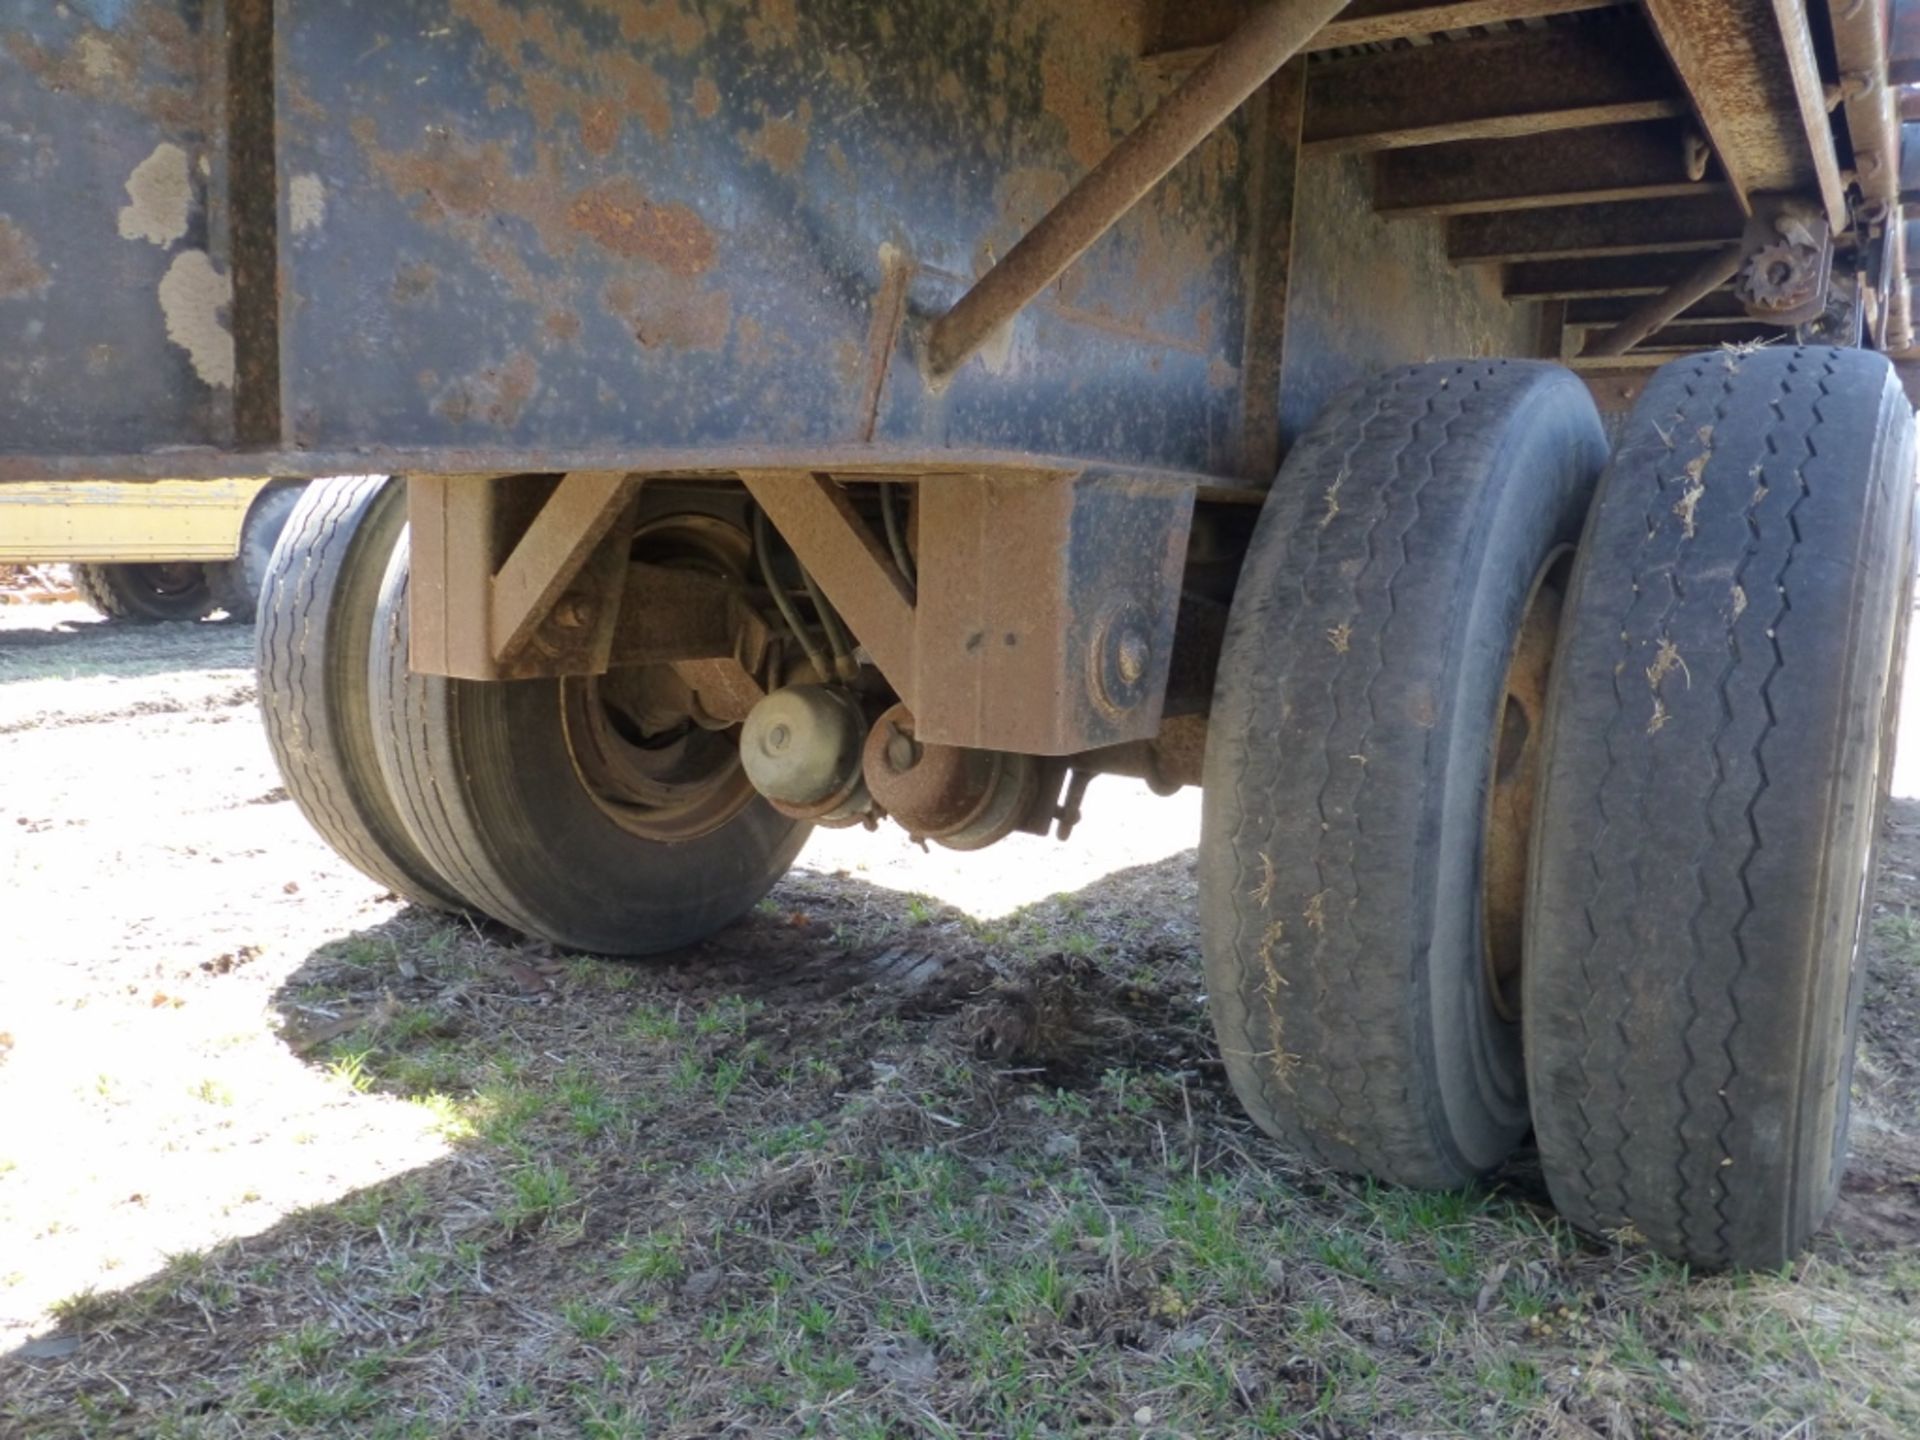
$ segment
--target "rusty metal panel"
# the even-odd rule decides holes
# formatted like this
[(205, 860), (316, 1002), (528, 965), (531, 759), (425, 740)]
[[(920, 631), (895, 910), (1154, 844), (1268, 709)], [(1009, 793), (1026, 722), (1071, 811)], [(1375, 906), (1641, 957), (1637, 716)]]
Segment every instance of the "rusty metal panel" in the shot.
[(1493, 267), (1455, 267), (1447, 260), (1439, 221), (1384, 219), (1368, 206), (1368, 162), (1364, 155), (1307, 156), (1300, 168), (1288, 306), (1286, 359), (1281, 408), (1283, 437), (1289, 444), (1341, 389), (1386, 367), (1433, 356), (1553, 354), (1542, 331), (1538, 306), (1510, 304), (1502, 295), (1500, 273)]
[(928, 742), (1042, 755), (1061, 755), (1155, 736), (1160, 727), (1194, 496), (1192, 487), (1090, 473), (1071, 478), (943, 476), (922, 481), (917, 502), (922, 532), (942, 536), (942, 544), (926, 547), (920, 568), (916, 628), (914, 702), (918, 737)]
[(398, 0), (384, 4), (295, 5), (278, 4), (283, 359), (292, 441), (302, 447), (621, 448), (808, 447), (863, 442), (927, 454), (964, 446), (1099, 457), (1188, 471), (1232, 473), (1236, 457), (1247, 151), (1242, 120), (1217, 133), (944, 390), (922, 378), (917, 350), (926, 327), (1171, 85), (1138, 66), (1139, 6), (822, 3), (801, 7), (678, 0), (620, 7), (580, 0)]
[[(596, 549), (621, 518), (639, 482), (620, 473), (575, 472), (563, 476), (553, 493), (502, 564), (491, 585), (488, 621), (493, 657), (507, 660), (531, 641), (565, 590), (579, 575)], [(575, 628), (590, 628), (590, 618), (578, 615)]]
[(415, 672), (483, 679), (496, 678), (498, 671), (489, 634), (490, 593), (498, 545), (500, 487), (487, 477), (413, 476), (407, 482), (410, 562), (408, 627), (409, 663)]
[(50, 4), (45, 0), (0, 0), (0, 454), (132, 450), (227, 443), (231, 436), (233, 350), (224, 315), (230, 272), (224, 211), (223, 7), (214, 0)]

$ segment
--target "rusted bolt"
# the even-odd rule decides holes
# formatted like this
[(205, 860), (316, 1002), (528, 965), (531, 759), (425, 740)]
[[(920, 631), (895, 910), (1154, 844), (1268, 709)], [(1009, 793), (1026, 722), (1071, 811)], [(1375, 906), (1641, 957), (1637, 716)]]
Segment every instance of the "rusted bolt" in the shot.
[(556, 603), (552, 615), (553, 622), (562, 629), (581, 629), (590, 626), (594, 622), (597, 606), (590, 596), (568, 595)]

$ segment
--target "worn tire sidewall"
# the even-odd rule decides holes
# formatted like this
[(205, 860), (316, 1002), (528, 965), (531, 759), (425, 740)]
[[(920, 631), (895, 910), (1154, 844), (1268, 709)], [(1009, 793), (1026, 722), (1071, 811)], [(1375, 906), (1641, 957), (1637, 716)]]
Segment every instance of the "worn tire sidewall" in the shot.
[[(613, 955), (647, 955), (679, 949), (698, 941), (746, 913), (789, 870), (812, 828), (782, 815), (757, 796), (742, 811), (703, 836), (672, 843), (637, 836), (614, 821), (584, 787), (569, 751), (558, 680), (475, 681), (411, 673), (401, 643), (371, 657), (375, 707), (392, 709), (392, 723), (381, 728), (383, 768), (410, 768), (417, 784), (432, 786), (435, 815), (423, 815), (424, 805), (401, 806), (415, 838), (471, 899), (494, 918), (566, 948)], [(409, 566), (404, 543), (395, 553), (383, 590), (375, 634), (403, 636)]]
[[(1420, 836), (1413, 873), (1377, 877), (1380, 902), (1406, 905), (1419, 942), (1408, 957), (1410, 1031), (1403, 1038), (1432, 1084), (1421, 1098), (1443, 1165), (1393, 1177), (1430, 1186), (1460, 1184), (1503, 1163), (1530, 1125), (1519, 1027), (1498, 1016), (1485, 972), (1482, 891), (1488, 794), (1508, 666), (1535, 580), (1554, 552), (1577, 541), (1605, 446), (1587, 389), (1568, 373), (1543, 365), (1510, 401), (1496, 432), (1441, 459), (1439, 464), (1476, 466), (1491, 478), (1479, 486), (1446, 613), (1419, 616), (1448, 657), (1427, 746), (1414, 779), (1418, 791), (1396, 817)], [(1210, 992), (1239, 994), (1245, 960), (1226, 939), (1226, 917), (1260, 878), (1241, 874), (1233, 860), (1232, 838), (1244, 812), (1272, 813), (1275, 800), (1243, 785), (1225, 746), (1211, 745), (1206, 764), (1201, 875), (1206, 964)], [(1252, 707), (1253, 675), (1283, 662), (1276, 635), (1258, 633), (1258, 607), (1249, 599), (1237, 601), (1222, 656), (1214, 713), (1251, 726), (1272, 725)], [(1249, 550), (1314, 543), (1297, 507), (1278, 495), (1269, 501)], [(1236, 1041), (1222, 1028), (1230, 1077), (1249, 1110), (1262, 1120), (1256, 1055), (1233, 1055)], [(1407, 543), (1423, 543), (1417, 525)]]

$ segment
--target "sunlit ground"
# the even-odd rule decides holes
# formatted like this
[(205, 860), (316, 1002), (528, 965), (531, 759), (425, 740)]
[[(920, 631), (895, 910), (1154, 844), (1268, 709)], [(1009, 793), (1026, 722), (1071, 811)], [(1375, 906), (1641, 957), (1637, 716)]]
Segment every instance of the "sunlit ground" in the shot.
[[(413, 1104), (360, 1091), (295, 1054), (281, 1034), (274, 993), (316, 948), (382, 923), (400, 908), (331, 854), (284, 798), (253, 707), (250, 638), (236, 626), (103, 627), (85, 606), (0, 606), (0, 1042), (0, 1352), (47, 1325), (47, 1307), (86, 1290), (120, 1290), (155, 1272), (169, 1256), (266, 1229), (282, 1217), (429, 1163), (447, 1153), (432, 1116)], [(1160, 800), (1131, 780), (1095, 781), (1070, 843), (1021, 835), (973, 856), (914, 846), (896, 829), (816, 832), (801, 867), (935, 900), (988, 920), (1121, 867), (1178, 853), (1197, 839), (1198, 791)]]

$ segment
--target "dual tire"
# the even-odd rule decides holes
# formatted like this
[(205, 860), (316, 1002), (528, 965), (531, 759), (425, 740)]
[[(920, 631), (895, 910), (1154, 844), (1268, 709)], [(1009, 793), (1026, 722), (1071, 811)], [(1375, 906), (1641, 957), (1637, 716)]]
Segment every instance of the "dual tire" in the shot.
[(1295, 446), (1267, 503), (1234, 602), (1210, 732), (1201, 863), (1204, 947), (1214, 1019), (1230, 1078), (1257, 1122), (1325, 1164), (1412, 1185), (1457, 1186), (1500, 1165), (1531, 1127), (1555, 1204), (1589, 1232), (1638, 1234), (1669, 1255), (1704, 1267), (1777, 1265), (1801, 1249), (1834, 1200), (1844, 1156), (1865, 889), (1886, 777), (1912, 561), (1912, 414), (1885, 361), (1859, 351), (1772, 350), (1676, 362), (1650, 381), (1610, 460), (1584, 387), (1556, 367), (1490, 363), (1411, 367), (1350, 391)]
[(318, 481), (309, 487), (271, 558), (259, 630), (260, 692), (268, 733), (290, 795), (337, 852), (377, 883), (422, 906), (486, 916), (568, 948), (613, 955), (647, 955), (688, 945), (749, 910), (793, 862), (809, 828), (773, 812), (739, 777), (734, 736), (697, 729), (642, 734), (624, 682), (591, 680), (472, 681), (412, 674), (407, 661), (409, 566), (403, 482), (382, 476)]

